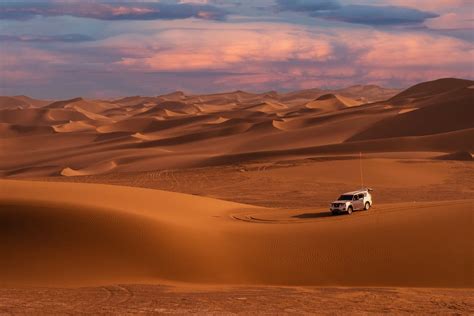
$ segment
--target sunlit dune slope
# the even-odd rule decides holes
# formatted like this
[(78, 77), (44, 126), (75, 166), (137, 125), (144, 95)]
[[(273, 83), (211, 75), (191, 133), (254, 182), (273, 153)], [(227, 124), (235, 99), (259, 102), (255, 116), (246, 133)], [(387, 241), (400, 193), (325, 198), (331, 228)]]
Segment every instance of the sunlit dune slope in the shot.
[(280, 211), (182, 194), (135, 188), (98, 185), (12, 181), (1, 180), (0, 185), (0, 252), (2, 256), (0, 263), (1, 284), (6, 285), (73, 285), (170, 281), (241, 284), (381, 286), (450, 287), (472, 287), (472, 241), (469, 237), (471, 229), (472, 201), (398, 204), (348, 216), (328, 217), (324, 211), (315, 211), (310, 215), (297, 210)]

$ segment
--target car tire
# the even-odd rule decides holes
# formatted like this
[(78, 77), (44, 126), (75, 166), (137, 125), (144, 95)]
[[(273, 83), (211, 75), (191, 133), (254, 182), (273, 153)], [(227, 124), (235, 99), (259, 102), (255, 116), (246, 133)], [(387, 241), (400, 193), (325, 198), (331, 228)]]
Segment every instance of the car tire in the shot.
[(366, 202), (365, 205), (364, 210), (368, 211), (369, 210), (371, 206), (369, 202)]
[(348, 216), (349, 215), (351, 215), (353, 211), (353, 207), (351, 206), (350, 205), (347, 209)]

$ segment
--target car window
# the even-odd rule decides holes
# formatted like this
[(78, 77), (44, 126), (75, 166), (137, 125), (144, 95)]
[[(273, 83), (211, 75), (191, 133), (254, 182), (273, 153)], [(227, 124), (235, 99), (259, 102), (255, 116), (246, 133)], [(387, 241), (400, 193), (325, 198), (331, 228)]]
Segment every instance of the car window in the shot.
[(349, 195), (342, 195), (337, 199), (340, 200), (345, 200), (349, 201), (353, 199), (353, 196)]
[(363, 199), (364, 198), (364, 194), (359, 194), (359, 199)]
[(353, 200), (358, 200), (358, 195), (354, 195)]

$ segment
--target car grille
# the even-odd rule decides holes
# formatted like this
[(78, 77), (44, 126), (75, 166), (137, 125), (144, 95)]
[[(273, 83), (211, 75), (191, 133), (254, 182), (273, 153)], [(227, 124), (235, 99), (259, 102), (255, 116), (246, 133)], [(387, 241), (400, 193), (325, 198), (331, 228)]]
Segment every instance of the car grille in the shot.
[(341, 205), (338, 203), (333, 203), (334, 208), (335, 207), (339, 207)]

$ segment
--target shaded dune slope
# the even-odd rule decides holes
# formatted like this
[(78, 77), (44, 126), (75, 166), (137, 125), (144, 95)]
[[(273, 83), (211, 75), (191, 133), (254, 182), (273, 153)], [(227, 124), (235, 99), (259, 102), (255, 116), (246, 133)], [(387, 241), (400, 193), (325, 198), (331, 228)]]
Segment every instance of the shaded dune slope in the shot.
[(404, 113), (382, 120), (370, 127), (366, 130), (351, 137), (348, 141), (382, 138), (429, 135), (470, 128), (474, 128), (474, 108), (473, 104), (474, 96), (474, 89), (462, 88), (441, 96), (433, 96), (428, 100), (423, 100), (423, 107), (417, 110)]
[(350, 154), (362, 152), (367, 153), (392, 152), (452, 152), (461, 149), (465, 151), (474, 152), (474, 128), (459, 131), (416, 137), (396, 137), (388, 139), (378, 139), (363, 141), (357, 141), (335, 144), (280, 150), (245, 152), (244, 153), (223, 155), (214, 157), (201, 161), (199, 165), (206, 166), (230, 164), (254, 160), (262, 160), (280, 159), (286, 157), (306, 156), (332, 154)]
[(445, 78), (436, 80), (425, 82), (415, 85), (405, 90), (389, 99), (388, 102), (395, 104), (402, 104), (407, 101), (410, 101), (418, 99), (422, 99), (426, 97), (430, 97), (434, 95), (438, 95), (455, 90), (467, 88), (473, 85), (474, 81), (470, 80), (451, 78)]
[(40, 107), (48, 104), (49, 102), (50, 101), (34, 99), (26, 96), (0, 96), (0, 110), (5, 109), (22, 109)]

